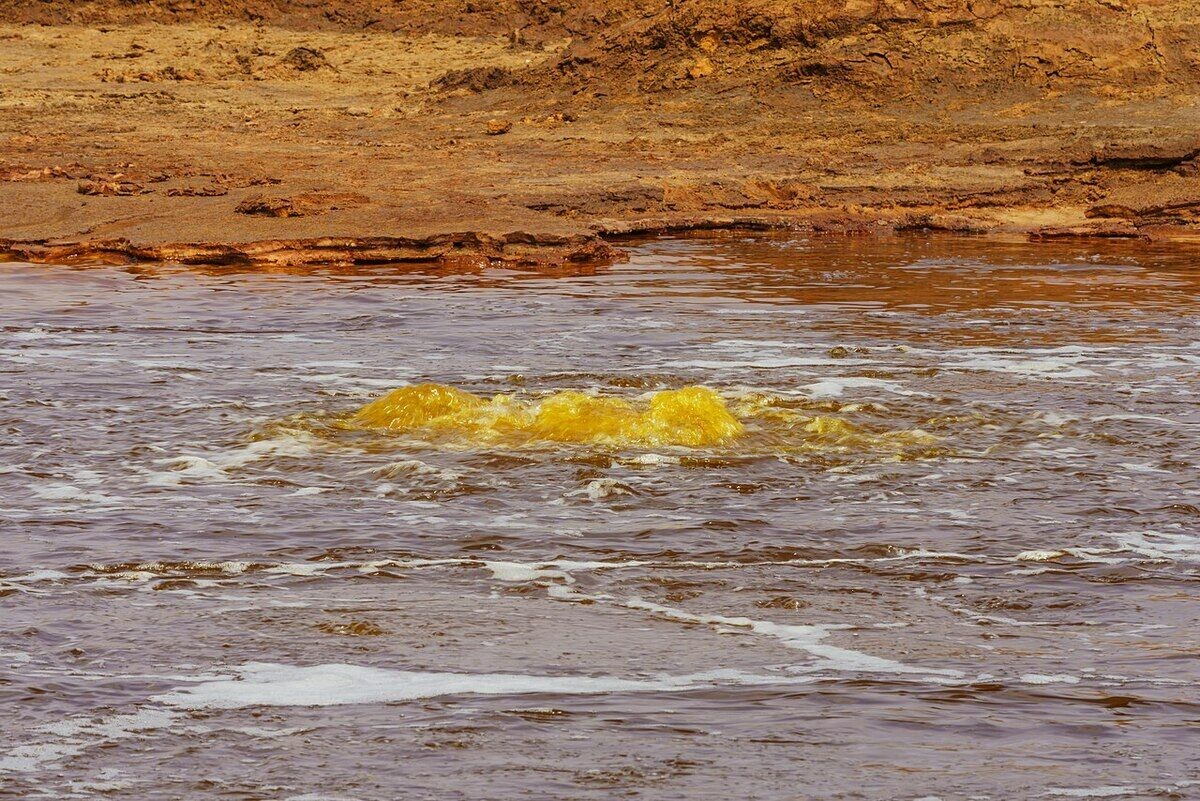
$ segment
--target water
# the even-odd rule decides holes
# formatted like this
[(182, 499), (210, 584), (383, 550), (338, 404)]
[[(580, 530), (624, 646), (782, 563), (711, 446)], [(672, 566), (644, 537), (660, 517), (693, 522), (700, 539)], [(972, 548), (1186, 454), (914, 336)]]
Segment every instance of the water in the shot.
[[(458, 799), (529, 798), (1188, 798), (1199, 794), (1200, 516), (1200, 308), (1196, 250), (1095, 242), (1038, 247), (967, 239), (724, 238), (643, 242), (624, 265), (556, 274), (377, 269), (291, 273), (158, 266), (60, 267), (0, 264), (0, 798)], [(481, 436), (479, 425), (386, 431), (345, 424), (361, 406), (399, 386), (430, 381), (534, 410), (552, 394), (579, 391), (642, 410), (656, 391), (708, 386), (745, 429), (696, 448), (645, 439)]]

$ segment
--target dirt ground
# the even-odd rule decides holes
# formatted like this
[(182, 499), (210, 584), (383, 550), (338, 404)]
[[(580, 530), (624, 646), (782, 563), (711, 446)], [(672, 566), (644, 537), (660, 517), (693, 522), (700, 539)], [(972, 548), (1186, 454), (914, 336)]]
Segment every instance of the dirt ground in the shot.
[(139, 259), (272, 265), (417, 261), (543, 263), (610, 260), (622, 234), (713, 227), (779, 227), (850, 233), (926, 228), (1022, 237), (1105, 236), (1200, 239), (1200, 0), (936, 0), (929, 2), (670, 0), (649, 3), (506, 0), (395, 3), (379, 0), (222, 2), (218, 0), (54, 2), (0, 0), (0, 255), (33, 260)]

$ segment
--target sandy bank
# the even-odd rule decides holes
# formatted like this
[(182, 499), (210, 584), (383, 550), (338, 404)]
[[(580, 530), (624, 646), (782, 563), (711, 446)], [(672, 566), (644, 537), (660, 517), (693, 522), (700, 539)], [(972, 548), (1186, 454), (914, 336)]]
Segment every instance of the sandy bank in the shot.
[(285, 2), (243, 4), (40, 3), (0, 3), (0, 254), (43, 262), (90, 258), (274, 264), (459, 260), (534, 264), (609, 260), (621, 234), (701, 227), (779, 227), (851, 233), (923, 228), (1012, 236), (1110, 236), (1196, 239), (1200, 234), (1200, 58), (1187, 43), (1200, 37), (1197, 2), (1010, 4), (858, 8), (850, 4), (813, 3), (801, 11), (776, 1), (728, 5), (700, 0), (661, 7), (575, 3), (548, 10), (536, 3), (417, 4), (372, 15), (370, 3), (322, 4), (323, 13)]

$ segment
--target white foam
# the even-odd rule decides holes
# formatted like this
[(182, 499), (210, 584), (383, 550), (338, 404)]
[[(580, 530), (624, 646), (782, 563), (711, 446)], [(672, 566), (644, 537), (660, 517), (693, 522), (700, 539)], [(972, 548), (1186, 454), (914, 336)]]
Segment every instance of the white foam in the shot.
[(325, 373), (319, 374), (300, 375), (296, 377), (299, 381), (329, 386), (334, 385), (364, 390), (391, 389), (397, 385), (394, 375), (387, 378), (374, 378), (351, 376), (338, 373)]
[(923, 348), (907, 348), (908, 353), (921, 356), (947, 370), (961, 370), (1004, 373), (1038, 379), (1086, 378), (1099, 375), (1085, 364), (1101, 358), (1107, 368), (1116, 366), (1113, 359), (1104, 353), (1113, 349), (1072, 346), (1052, 348), (1003, 349), (982, 347), (942, 350)]
[(372, 369), (361, 362), (345, 360), (332, 360), (330, 361), (319, 361), (305, 362), (294, 365), (298, 368), (307, 369), (325, 368), (346, 369)]
[(35, 327), (24, 331), (14, 332), (10, 335), (12, 339), (19, 341), (30, 341), (44, 339), (53, 336), (44, 329), (39, 327)]
[[(525, 562), (471, 558), (387, 558), (363, 562), (353, 561), (313, 561), (258, 564), (241, 561), (188, 561), (181, 566), (174, 563), (142, 562), (117, 571), (102, 564), (90, 564), (87, 571), (70, 574), (55, 570), (35, 570), (27, 574), (0, 578), (0, 584), (23, 592), (35, 592), (27, 584), (73, 580), (109, 582), (147, 582), (159, 578), (176, 576), (189, 569), (220, 572), (232, 576), (248, 573), (269, 576), (320, 577), (347, 571), (370, 574), (385, 570), (415, 570), (433, 568), (485, 568), (497, 580), (512, 582), (533, 581), (575, 583), (572, 573), (616, 570), (646, 567), (667, 570), (694, 568), (709, 570), (740, 570), (766, 566), (827, 566), (839, 564), (881, 563), (928, 559), (968, 562), (987, 562), (991, 557), (958, 553), (913, 549), (887, 557), (767, 560), (757, 561), (669, 561), (635, 560), (591, 561), (565, 559)], [(1068, 549), (1060, 552), (1046, 551), (1048, 555), (1069, 554), (1098, 561), (1112, 561), (1090, 555), (1114, 552), (1097, 549)], [(1041, 552), (1026, 552), (1016, 558), (1029, 558)]]
[(148, 471), (148, 478), (147, 483), (153, 486), (171, 487), (181, 485), (183, 478), (200, 479), (207, 479), (217, 481), (227, 481), (228, 477), (224, 470), (213, 462), (202, 457), (185, 455), (156, 461), (167, 469), (160, 471)]
[(185, 687), (151, 699), (181, 709), (229, 709), (259, 706), (324, 706), (369, 703), (387, 703), (451, 695), (515, 695), (541, 693), (575, 695), (680, 691), (720, 685), (799, 683), (800, 679), (720, 670), (681, 676), (664, 676), (648, 679), (578, 676), (537, 676), (499, 673), (477, 674), (406, 671), (342, 664), (328, 664), (304, 667), (265, 663), (250, 663), (230, 669), (230, 677)]
[(71, 578), (70, 575), (61, 571), (49, 569), (38, 569), (26, 574), (10, 577), (6, 577), (3, 581), (7, 584), (12, 585), (16, 585), (28, 583), (37, 583), (47, 581), (59, 581)]
[(265, 569), (263, 572), (270, 574), (288, 575), (302, 577), (309, 577), (323, 574), (331, 570), (351, 566), (351, 563), (313, 562), (303, 562), (301, 563), (281, 563)]
[(999, 372), (1035, 378), (1076, 378), (1093, 377), (1097, 375), (1096, 371), (1074, 364), (1078, 359), (1045, 357), (1039, 358), (1027, 358), (1024, 354), (1002, 353), (982, 353), (956, 362), (950, 366), (957, 369), (991, 372)]
[(1195, 535), (1170, 533), (1154, 530), (1132, 532), (1112, 533), (1106, 535), (1116, 541), (1120, 549), (1133, 552), (1149, 558), (1176, 561), (1200, 561), (1200, 537)]
[(39, 727), (37, 730), (63, 737), (95, 736), (105, 739), (120, 739), (140, 732), (162, 728), (174, 721), (177, 715), (169, 710), (147, 708), (131, 713), (104, 718), (95, 718), (81, 717)]
[(330, 490), (328, 489), (330, 488), (314, 486), (310, 486), (301, 488), (292, 493), (291, 496), (311, 496), (321, 494)]
[(740, 359), (722, 360), (675, 360), (665, 362), (663, 366), (675, 368), (698, 369), (741, 368), (760, 369), (778, 369), (804, 367), (827, 367), (831, 365), (836, 365), (840, 366), (846, 364), (846, 360), (835, 360), (831, 358), (811, 357), (760, 357), (744, 360)]
[(831, 343), (773, 340), (724, 339), (711, 343), (710, 347), (740, 353), (761, 353), (767, 349), (801, 350), (806, 349), (827, 349)]
[(118, 500), (99, 492), (90, 492), (71, 485), (58, 483), (46, 485), (35, 485), (31, 487), (33, 493), (39, 498), (44, 500), (98, 503), (114, 503)]
[(1173, 425), (1182, 425), (1180, 422), (1166, 417), (1151, 415), (1125, 413), (1127, 414), (1112, 414), (1093, 417), (1092, 420), (1099, 422), (1114, 420), (1119, 421), (1141, 421), (1163, 423)]
[(577, 571), (594, 571), (638, 567), (654, 564), (644, 560), (603, 561), (584, 561), (557, 559), (542, 564), (568, 572)]
[(1125, 462), (1117, 465), (1131, 472), (1160, 474), (1173, 475), (1172, 471), (1154, 467), (1155, 466), (1145, 463), (1135, 463)]
[(136, 784), (135, 780), (120, 778), (122, 772), (116, 768), (106, 767), (99, 770), (93, 780), (87, 781), (69, 781), (68, 785), (75, 795), (82, 793), (98, 793), (105, 794), (130, 788)]
[(1067, 552), (1062, 550), (1029, 550), (1018, 553), (1014, 558), (1019, 561), (1031, 561), (1035, 562), (1046, 561), (1050, 561), (1061, 557), (1067, 555)]
[(129, 713), (100, 718), (80, 717), (38, 727), (38, 732), (59, 737), (61, 741), (28, 744), (16, 747), (0, 758), (0, 772), (27, 772), (39, 769), (44, 765), (80, 754), (90, 748), (108, 742), (135, 737), (146, 732), (165, 728), (178, 719), (180, 713), (169, 709), (149, 707)]
[(1031, 674), (1021, 674), (1020, 679), (1023, 683), (1039, 685), (1059, 683), (1076, 684), (1081, 680), (1078, 677), (1066, 674)]
[(818, 382), (801, 387), (807, 396), (814, 399), (839, 397), (843, 395), (846, 389), (867, 387), (876, 388), (899, 395), (910, 396), (918, 393), (904, 389), (899, 383), (887, 380), (863, 377), (841, 377), (824, 379)]
[(380, 478), (395, 478), (402, 475), (437, 475), (441, 472), (439, 468), (416, 459), (404, 459), (389, 463), (372, 471), (374, 475)]
[(243, 726), (229, 729), (230, 731), (258, 738), (277, 738), (290, 736), (301, 733), (311, 731), (311, 729), (301, 727), (297, 727), (273, 729), (264, 727), (252, 726)]
[(655, 453), (648, 453), (626, 458), (620, 460), (622, 464), (630, 466), (651, 466), (672, 465), (679, 464), (681, 460), (678, 456), (663, 455)]
[(567, 574), (559, 570), (539, 568), (531, 565), (521, 563), (500, 561), (488, 561), (483, 563), (486, 568), (492, 572), (495, 579), (507, 582), (523, 582), (546, 578), (568, 579)]
[(44, 764), (58, 761), (69, 756), (75, 756), (85, 750), (85, 745), (72, 743), (38, 743), (19, 746), (10, 750), (6, 755), (0, 758), (0, 773), (7, 772), (28, 772), (36, 770)]
[(582, 489), (569, 492), (566, 496), (585, 496), (592, 501), (599, 501), (611, 497), (632, 494), (631, 489), (625, 484), (613, 478), (606, 477), (592, 480)]
[(1101, 786), (1093, 788), (1054, 788), (1047, 791), (1044, 795), (1049, 796), (1080, 798), (1107, 798), (1130, 795), (1139, 793), (1138, 788), (1123, 786)]
[(694, 614), (638, 598), (633, 598), (623, 603), (626, 607), (648, 611), (673, 619), (716, 626), (747, 629), (751, 632), (779, 639), (786, 647), (802, 650), (817, 658), (814, 668), (853, 672), (881, 672), (905, 674), (926, 674), (958, 677), (963, 675), (961, 671), (910, 666), (900, 662), (822, 643), (831, 631), (854, 628), (845, 624), (803, 625), (788, 625), (739, 617)]
[(310, 456), (321, 443), (318, 437), (306, 431), (284, 430), (270, 437), (253, 441), (239, 447), (220, 452), (208, 453), (204, 455), (185, 454), (161, 460), (156, 463), (165, 466), (167, 471), (151, 472), (150, 483), (165, 486), (177, 485), (182, 478), (205, 479), (220, 481), (229, 481), (228, 471), (263, 459), (275, 457), (305, 458)]

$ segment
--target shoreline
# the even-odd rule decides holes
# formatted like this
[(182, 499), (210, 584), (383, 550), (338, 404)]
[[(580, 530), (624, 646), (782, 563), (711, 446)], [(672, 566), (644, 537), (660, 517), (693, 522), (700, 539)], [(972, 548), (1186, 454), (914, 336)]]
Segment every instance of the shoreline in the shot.
[(803, 236), (889, 237), (906, 235), (957, 236), (1005, 242), (1049, 243), (1065, 240), (1119, 240), (1185, 246), (1200, 244), (1200, 231), (1184, 228), (1139, 229), (1135, 226), (1092, 224), (1022, 230), (978, 227), (966, 219), (931, 220), (923, 218), (839, 217), (825, 214), (818, 219), (804, 218), (719, 217), (668, 221), (643, 219), (596, 229), (593, 233), (568, 236), (530, 234), (522, 231), (496, 235), (474, 232), (445, 233), (416, 238), (396, 236), (311, 238), (199, 243), (187, 242), (137, 243), (122, 239), (55, 242), (28, 242), (0, 239), (0, 262), (74, 265), (167, 263), (201, 266), (233, 266), (271, 268), (429, 264), (456, 269), (511, 267), (546, 269), (570, 266), (606, 266), (626, 259), (624, 245), (653, 237), (713, 234), (790, 233)]
[[(754, 22), (693, 0), (694, 11), (664, 11), (612, 4), (613, 24), (575, 22), (570, 13), (512, 31), (509, 6), (483, 3), (479, 14), (448, 18), (400, 9), (386, 32), (352, 22), (288, 27), (267, 15), (256, 23), (208, 12), (133, 22), (127, 6), (98, 0), (79, 11), (87, 26), (53, 14), (31, 23), (0, 2), (0, 208), (0, 255), (32, 261), (99, 259), (276, 265), (367, 263), (532, 264), (602, 263), (619, 257), (620, 237), (725, 228), (857, 234), (920, 230), (1038, 239), (1109, 237), (1182, 242), (1200, 239), (1200, 60), (1186, 61), (1193, 23), (1182, 0), (1153, 8), (1156, 55), (1146, 55), (1146, 31), (1131, 24), (1152, 10), (1080, 6), (1055, 18), (1056, 35), (1090, 60), (1067, 71), (1062, 54), (1040, 38), (1043, 12), (1014, 5), (985, 20), (874, 23), (869, 15), (846, 22), (837, 7), (814, 6), (834, 27), (790, 39), (791, 7), (765, 6), (774, 34), (747, 41)], [(1104, 44), (1087, 44), (1098, 15), (1123, 26)], [(879, 47), (893, 66), (868, 66)]]

